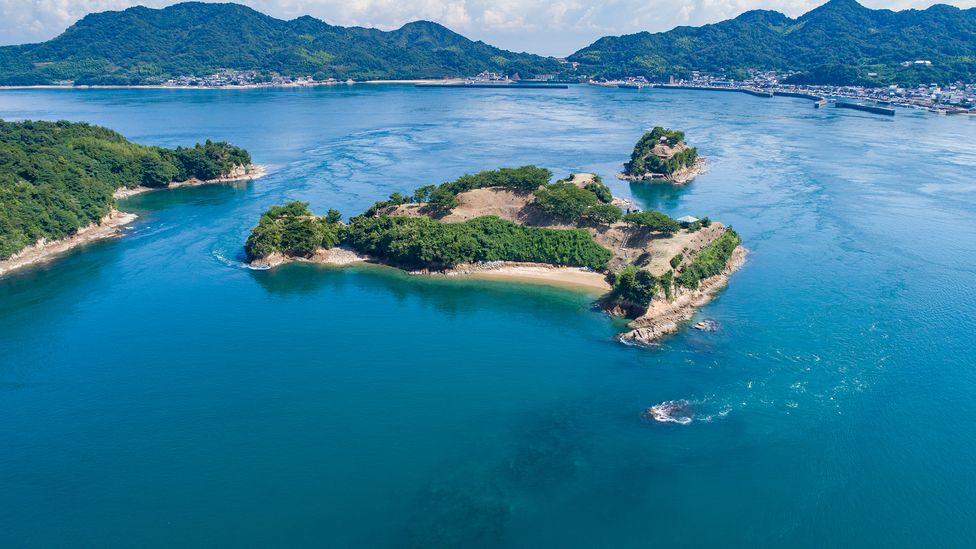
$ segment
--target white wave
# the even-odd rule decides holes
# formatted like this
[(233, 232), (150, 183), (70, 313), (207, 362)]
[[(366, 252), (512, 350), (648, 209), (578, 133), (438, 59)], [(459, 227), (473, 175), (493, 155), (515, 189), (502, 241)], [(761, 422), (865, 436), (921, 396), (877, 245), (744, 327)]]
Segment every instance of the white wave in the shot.
[(212, 249), (212, 256), (218, 261), (228, 267), (241, 268), (252, 270), (267, 270), (271, 268), (268, 266), (257, 266), (235, 260), (228, 258), (224, 255), (224, 250), (220, 248)]
[(674, 400), (663, 402), (652, 406), (647, 409), (644, 414), (647, 418), (660, 422), (669, 422), (684, 425), (688, 424), (692, 422), (692, 415), (690, 412), (690, 403), (686, 400)]

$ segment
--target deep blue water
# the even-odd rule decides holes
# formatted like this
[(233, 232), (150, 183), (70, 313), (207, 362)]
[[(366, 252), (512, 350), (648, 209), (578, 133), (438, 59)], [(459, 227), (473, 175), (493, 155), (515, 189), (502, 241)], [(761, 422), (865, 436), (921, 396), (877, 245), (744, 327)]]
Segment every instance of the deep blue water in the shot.
[[(0, 92), (0, 117), (80, 120), (108, 126), (142, 143), (175, 146), (214, 137), (243, 146), (273, 174), (250, 184), (165, 191), (133, 197), (122, 206), (141, 215), (126, 237), (78, 249), (55, 263), (0, 279), (0, 546), (645, 547), (966, 546), (976, 539), (976, 340), (976, 120), (900, 110), (895, 118), (813, 107), (808, 101), (687, 91), (609, 90), (579, 87), (561, 91), (418, 90), (406, 85), (297, 90), (34, 90)], [(619, 324), (590, 309), (590, 296), (561, 290), (496, 283), (420, 279), (382, 268), (332, 269), (301, 264), (257, 272), (239, 266), (245, 235), (266, 207), (295, 199), (354, 215), (379, 198), (470, 171), (531, 163), (564, 173), (594, 170), (619, 194), (675, 215), (707, 215), (735, 226), (752, 254), (723, 294), (699, 313), (722, 324), (717, 334), (687, 330), (648, 350), (614, 343)], [(710, 172), (681, 190), (629, 184), (613, 178), (640, 133), (656, 124), (681, 128), (709, 161)], [(675, 399), (688, 399), (695, 418), (687, 426), (643, 421), (646, 406)]]

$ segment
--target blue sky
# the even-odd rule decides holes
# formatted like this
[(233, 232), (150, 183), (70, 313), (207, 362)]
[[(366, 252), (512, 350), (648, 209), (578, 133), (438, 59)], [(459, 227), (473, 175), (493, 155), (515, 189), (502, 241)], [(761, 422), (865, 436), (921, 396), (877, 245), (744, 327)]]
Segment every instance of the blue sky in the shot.
[[(309, 14), (332, 24), (369, 26), (389, 30), (413, 20), (422, 19), (437, 21), (473, 39), (479, 39), (506, 49), (558, 56), (567, 55), (604, 35), (667, 30), (678, 25), (700, 25), (730, 18), (750, 9), (773, 9), (796, 17), (826, 0), (453, 0), (236, 0), (270, 15), (288, 19)], [(135, 5), (159, 7), (176, 3), (172, 0), (0, 0), (0, 43), (11, 44), (42, 41), (54, 37), (87, 13), (122, 9)], [(861, 0), (867, 7), (892, 9), (925, 8), (936, 2), (929, 0)], [(960, 7), (976, 7), (976, 0), (954, 0), (946, 2)]]

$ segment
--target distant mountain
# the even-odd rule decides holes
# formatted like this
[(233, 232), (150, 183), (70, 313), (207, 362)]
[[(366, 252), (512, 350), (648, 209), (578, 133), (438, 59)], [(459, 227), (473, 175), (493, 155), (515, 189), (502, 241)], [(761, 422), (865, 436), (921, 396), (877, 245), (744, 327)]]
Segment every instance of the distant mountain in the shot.
[[(567, 58), (580, 63), (579, 72), (592, 75), (613, 77), (630, 75), (662, 79), (671, 75), (688, 76), (693, 70), (715, 73), (726, 71), (731, 77), (741, 76), (747, 68), (803, 71), (792, 79), (798, 82), (833, 84), (863, 84), (968, 81), (976, 81), (976, 8), (964, 10), (945, 5), (936, 5), (924, 10), (889, 11), (869, 9), (852, 0), (832, 0), (794, 20), (776, 11), (759, 10), (746, 12), (734, 19), (700, 27), (680, 27), (661, 33), (644, 32), (616, 37), (604, 37)], [(929, 59), (932, 65), (916, 64), (905, 67), (903, 62)]]
[(30, 85), (72, 81), (78, 84), (152, 84), (179, 75), (206, 75), (221, 69), (253, 70), (290, 76), (312, 75), (319, 79), (399, 79), (473, 75), (484, 70), (526, 76), (559, 71), (559, 63), (551, 58), (502, 50), (480, 42), (472, 41), (438, 24), (425, 21), (412, 22), (390, 32), (364, 28), (332, 26), (307, 15), (290, 21), (278, 20), (241, 5), (188, 2), (161, 9), (136, 7), (117, 12), (105, 12), (88, 15), (56, 38), (40, 44), (0, 47), (0, 85)]

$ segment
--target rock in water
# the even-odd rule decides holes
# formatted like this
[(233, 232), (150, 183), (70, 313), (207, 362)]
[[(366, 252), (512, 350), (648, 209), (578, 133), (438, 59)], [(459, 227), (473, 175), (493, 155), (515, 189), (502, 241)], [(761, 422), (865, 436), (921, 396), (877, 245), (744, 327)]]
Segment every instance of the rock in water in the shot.
[(713, 332), (718, 331), (719, 327), (718, 323), (714, 320), (710, 319), (705, 319), (695, 324), (694, 327), (696, 329), (707, 332)]
[(692, 414), (690, 408), (690, 403), (686, 400), (674, 400), (661, 402), (646, 409), (642, 416), (647, 419), (651, 419), (655, 421), (676, 423), (684, 425), (692, 422)]

